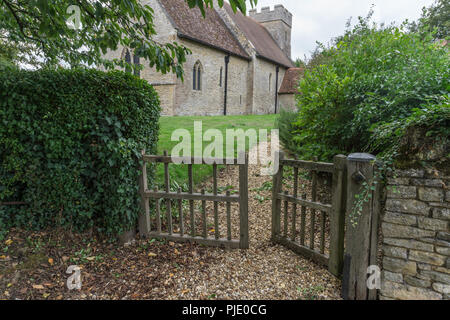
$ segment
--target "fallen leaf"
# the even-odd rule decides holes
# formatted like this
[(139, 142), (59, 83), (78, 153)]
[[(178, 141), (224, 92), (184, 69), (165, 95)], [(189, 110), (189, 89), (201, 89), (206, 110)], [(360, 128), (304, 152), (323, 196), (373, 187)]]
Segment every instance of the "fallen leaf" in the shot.
[(147, 255), (150, 257), (155, 257), (158, 255), (156, 254), (151, 252)]
[(169, 274), (170, 278), (174, 276), (174, 275), (175, 274), (171, 273)]
[(62, 297), (64, 296), (60, 295), (56, 297), (56, 300), (61, 300), (64, 298)]
[(85, 258), (89, 261), (91, 261), (95, 260), (95, 256), (93, 256)]
[(178, 255), (181, 253), (176, 249), (174, 249), (174, 253)]
[(173, 242), (169, 242), (170, 247), (171, 246), (174, 246), (176, 244)]
[(39, 290), (44, 289), (44, 286), (42, 285), (33, 285), (33, 287), (32, 285), (33, 289), (38, 289)]
[(6, 259), (6, 256), (5, 255), (1, 255), (0, 258), (1, 259)]
[(180, 293), (185, 294), (187, 293), (191, 290), (188, 289), (186, 290), (184, 290)]
[(63, 262), (65, 262), (69, 260), (69, 257), (65, 256), (63, 256), (62, 259)]
[(48, 261), (49, 264), (52, 265), (54, 264), (54, 260), (51, 258), (49, 258)]
[(47, 293), (44, 293), (43, 295), (43, 299), (44, 297), (45, 299), (49, 297), (51, 295)]
[(12, 244), (13, 242), (13, 240), (9, 239), (5, 241), (5, 244), (8, 246)]
[(13, 284), (12, 283), (8, 283), (7, 286), (7, 288), (11, 287)]

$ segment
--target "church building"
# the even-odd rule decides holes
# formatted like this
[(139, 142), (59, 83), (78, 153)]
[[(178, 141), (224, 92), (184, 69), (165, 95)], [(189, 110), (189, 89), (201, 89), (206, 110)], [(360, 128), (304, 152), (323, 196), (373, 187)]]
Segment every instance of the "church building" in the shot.
[[(161, 74), (137, 57), (125, 47), (107, 54), (110, 59), (124, 59), (130, 62), (143, 64), (143, 68), (138, 75), (152, 84), (159, 94), (163, 115), (173, 116), (180, 115), (223, 115), (266, 114), (277, 113), (281, 107), (293, 109), (293, 97), (297, 84), (291, 80), (299, 71), (295, 69), (291, 57), (291, 40), (292, 14), (281, 5), (276, 5), (272, 11), (268, 6), (259, 11), (253, 10), (249, 11), (249, 16), (244, 16), (241, 12), (234, 13), (229, 4), (225, 2), (223, 8), (207, 9), (205, 19), (198, 8), (190, 9), (184, 0), (143, 0), (143, 4), (149, 4), (154, 9), (154, 23), (157, 34), (154, 39), (160, 43), (175, 42), (188, 48), (192, 51), (184, 65), (184, 81), (171, 74)], [(284, 81), (285, 75), (289, 76), (290, 81)], [(279, 90), (283, 83), (283, 91), (280, 96)]]

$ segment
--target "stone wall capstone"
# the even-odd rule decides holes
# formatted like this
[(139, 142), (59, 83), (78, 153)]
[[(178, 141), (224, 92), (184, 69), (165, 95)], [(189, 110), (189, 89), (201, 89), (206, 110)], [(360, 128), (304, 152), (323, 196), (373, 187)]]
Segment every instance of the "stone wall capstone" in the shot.
[(429, 169), (411, 169), (409, 170), (397, 170), (388, 179), (386, 204), (381, 226), (383, 238), (382, 251), (383, 258), (382, 287), (380, 291), (380, 299), (385, 300), (393, 299), (404, 300), (450, 300), (450, 198), (448, 187), (450, 180), (450, 176), (441, 171)]

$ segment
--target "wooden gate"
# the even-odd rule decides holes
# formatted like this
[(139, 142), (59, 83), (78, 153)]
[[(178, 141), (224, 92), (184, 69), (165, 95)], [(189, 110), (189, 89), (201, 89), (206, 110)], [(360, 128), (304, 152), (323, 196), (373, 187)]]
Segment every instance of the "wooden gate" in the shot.
[[(158, 238), (178, 242), (195, 242), (203, 245), (245, 249), (249, 249), (248, 210), (248, 155), (242, 155), (237, 159), (199, 159), (194, 158), (184, 159), (182, 163), (187, 163), (188, 177), (188, 192), (170, 192), (169, 164), (173, 163), (173, 159), (165, 151), (164, 156), (147, 155), (143, 154), (142, 176), (140, 185), (142, 204), (142, 212), (139, 223), (140, 234), (151, 238)], [(219, 194), (218, 183), (218, 164), (239, 166), (239, 195), (231, 195), (229, 190), (224, 194)], [(193, 164), (207, 164), (213, 167), (213, 188), (212, 193), (206, 193), (204, 189), (199, 193), (194, 193)], [(161, 191), (157, 189), (149, 190), (147, 183), (147, 163), (162, 163), (164, 167), (164, 180), (165, 190)], [(232, 239), (232, 230), (231, 207), (236, 202), (239, 206), (239, 239)], [(206, 202), (213, 202), (214, 226), (214, 236), (208, 235)], [(220, 235), (219, 220), (219, 203), (225, 203), (226, 211), (226, 236)], [(179, 230), (174, 231), (172, 205), (175, 201), (176, 206)], [(165, 203), (165, 230), (162, 230), (162, 215), (160, 203), (161, 198)], [(183, 212), (183, 201), (189, 201), (189, 213), (187, 218)], [(152, 218), (150, 214), (150, 200), (154, 201), (155, 216)], [(200, 216), (195, 211), (194, 205), (195, 201), (201, 203)], [(189, 230), (185, 228), (185, 222), (189, 218), (190, 226)], [(197, 222), (201, 223), (201, 232), (198, 233)], [(245, 163), (241, 164), (238, 159), (245, 159)]]
[[(336, 156), (333, 163), (326, 163), (284, 159), (284, 154), (279, 153), (279, 171), (273, 178), (272, 213), (272, 241), (285, 246), (299, 254), (307, 257), (318, 263), (328, 267), (330, 272), (338, 277), (342, 274), (344, 251), (345, 202), (346, 164), (346, 156)], [(325, 173), (331, 176), (331, 203), (326, 203), (318, 198), (318, 181), (320, 173)], [(310, 199), (307, 201), (307, 193), (298, 185), (300, 169), (304, 175), (308, 173), (307, 177), (310, 181)], [(293, 176), (293, 186), (285, 187), (288, 179), (286, 173), (287, 169), (291, 170), (291, 176)], [(326, 249), (325, 242), (330, 243)]]

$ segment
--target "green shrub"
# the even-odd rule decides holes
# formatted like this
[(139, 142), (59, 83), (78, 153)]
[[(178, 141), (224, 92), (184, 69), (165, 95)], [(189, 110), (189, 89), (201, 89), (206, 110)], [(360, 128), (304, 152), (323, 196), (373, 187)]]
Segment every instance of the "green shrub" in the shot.
[[(371, 139), (373, 144), (372, 149), (383, 150), (380, 155), (382, 158), (395, 159), (400, 161), (409, 163), (417, 161), (430, 160), (447, 164), (450, 160), (450, 122), (450, 100), (448, 97), (440, 104), (414, 109), (412, 114), (408, 118), (383, 124), (375, 128)], [(447, 170), (450, 169), (447, 165)]]
[[(275, 123), (275, 127), (279, 129), (279, 137), (284, 149), (291, 152), (297, 148), (296, 143), (292, 139), (292, 133), (295, 128), (293, 124), (293, 119), (297, 118), (297, 112), (285, 109), (282, 108), (277, 119)], [(296, 154), (294, 151), (294, 155)]]
[(430, 37), (424, 39), (421, 35), (404, 32), (402, 27), (380, 27), (370, 24), (370, 17), (361, 20), (352, 30), (348, 30), (344, 36), (338, 38), (333, 46), (322, 50), (321, 64), (308, 69), (300, 83), (300, 95), (297, 95), (298, 115), (293, 123), (294, 129), (285, 135), (286, 139), (295, 142), (289, 144), (290, 151), (302, 158), (317, 156), (323, 160), (330, 160), (334, 154), (366, 151), (376, 154), (383, 151), (383, 146), (375, 141), (374, 131), (379, 127), (395, 122), (400, 124), (406, 121), (416, 110), (429, 109), (429, 106), (441, 104), (449, 93), (449, 62), (448, 49), (432, 42)]
[(107, 235), (115, 235), (132, 227), (137, 221), (139, 207), (138, 184), (140, 150), (145, 149), (150, 153), (156, 152), (160, 108), (157, 94), (147, 82), (122, 72), (105, 73), (93, 70), (48, 70), (34, 71), (8, 70), (0, 74), (0, 201), (24, 201), (29, 205), (21, 207), (0, 206), (0, 230), (15, 226), (36, 229), (55, 227), (63, 227), (79, 232), (91, 229)]

